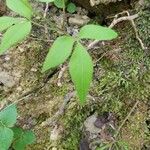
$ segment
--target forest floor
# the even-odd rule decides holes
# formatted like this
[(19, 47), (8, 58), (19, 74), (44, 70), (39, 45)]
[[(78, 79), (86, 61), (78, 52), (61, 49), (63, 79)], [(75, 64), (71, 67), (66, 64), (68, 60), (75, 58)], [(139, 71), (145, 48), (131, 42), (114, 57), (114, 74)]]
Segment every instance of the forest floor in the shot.
[[(112, 148), (115, 150), (120, 149), (124, 150), (128, 149), (135, 150), (149, 150), (150, 148), (150, 89), (150, 61), (148, 51), (142, 49), (132, 25), (128, 20), (117, 24), (114, 28), (119, 34), (118, 38), (110, 42), (101, 42), (94, 48), (89, 51), (93, 59), (94, 65), (94, 77), (85, 106), (80, 106), (68, 71), (67, 62), (58, 68), (50, 71), (44, 74), (41, 73), (41, 68), (46, 55), (50, 46), (59, 34), (51, 30), (47, 35), (46, 29), (49, 28), (49, 24), (46, 24), (44, 29), (34, 25), (31, 36), (19, 45), (13, 48), (4, 55), (0, 56), (0, 101), (1, 99), (0, 108), (19, 99), (17, 106), (19, 114), (17, 125), (27, 129), (31, 129), (35, 132), (37, 139), (35, 143), (27, 148), (29, 150), (77, 150), (79, 146), (81, 150), (89, 146), (95, 149), (99, 147), (113, 143)], [(87, 17), (88, 12), (79, 8), (78, 14), (79, 22), (75, 23), (66, 21), (65, 26), (70, 33), (76, 34), (81, 26), (80, 21), (85, 19), (85, 23), (90, 22), (96, 22), (95, 20)], [(62, 11), (52, 7), (51, 11), (47, 12), (47, 23), (51, 18), (59, 27), (59, 22), (63, 19)], [(98, 123), (102, 127), (95, 127), (91, 125), (94, 117), (100, 118)], [(140, 34), (143, 43), (149, 46), (148, 37), (144, 34)], [(45, 24), (40, 15), (33, 20), (41, 24)], [(77, 17), (77, 14), (66, 14), (68, 19)], [(39, 11), (44, 9), (42, 5), (37, 5)], [(140, 25), (136, 19), (137, 30)], [(84, 45), (88, 45), (91, 41), (86, 41)], [(145, 23), (144, 31), (148, 27)], [(87, 131), (91, 133), (87, 136)]]

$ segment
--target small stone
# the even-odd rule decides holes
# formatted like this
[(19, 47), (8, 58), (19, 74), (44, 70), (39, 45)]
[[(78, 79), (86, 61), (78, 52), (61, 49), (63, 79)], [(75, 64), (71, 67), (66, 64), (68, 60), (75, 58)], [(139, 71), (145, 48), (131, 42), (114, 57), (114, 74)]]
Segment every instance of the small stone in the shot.
[(33, 72), (37, 72), (37, 69), (35, 68), (31, 68), (32, 73)]
[(21, 53), (25, 51), (25, 49), (21, 47), (18, 47), (18, 48)]
[(80, 141), (79, 150), (90, 150), (88, 141), (86, 139), (83, 139)]
[(109, 122), (109, 121), (108, 117), (109, 119), (109, 113), (105, 113), (102, 115), (97, 117), (96, 122), (95, 120), (94, 125), (98, 128), (102, 128), (105, 124)]
[(95, 114), (91, 116), (86, 119), (84, 123), (85, 129), (87, 131), (94, 134), (98, 134), (100, 131), (101, 130), (94, 125), (94, 124), (97, 118), (97, 115)]
[(51, 132), (50, 136), (50, 140), (55, 141), (56, 141), (60, 138), (60, 134), (62, 130), (62, 127), (58, 127), (57, 124)]
[(17, 91), (22, 91), (23, 90), (21, 86), (19, 86), (18, 88), (17, 86)]
[(98, 128), (101, 128), (107, 124), (114, 120), (114, 118), (113, 114), (108, 112), (104, 112), (102, 115), (98, 116), (95, 122), (94, 121), (94, 125)]
[(5, 58), (6, 61), (10, 60), (10, 58), (11, 57), (7, 56)]
[(0, 82), (3, 83), (4, 86), (9, 87), (13, 87), (15, 84), (14, 78), (8, 74), (9, 73), (2, 71), (4, 72), (0, 72)]
[(89, 17), (85, 16), (87, 15), (82, 16), (78, 15), (74, 15), (74, 17), (70, 17), (68, 21), (69, 21), (69, 24), (74, 25), (82, 26), (86, 24), (90, 21)]

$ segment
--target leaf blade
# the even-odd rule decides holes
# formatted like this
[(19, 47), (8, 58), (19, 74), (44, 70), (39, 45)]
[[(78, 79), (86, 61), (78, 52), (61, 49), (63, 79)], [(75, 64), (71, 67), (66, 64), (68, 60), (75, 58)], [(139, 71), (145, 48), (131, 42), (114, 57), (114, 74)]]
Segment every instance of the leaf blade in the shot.
[(11, 129), (4, 127), (0, 127), (0, 146), (1, 150), (7, 150), (11, 145), (13, 138), (13, 131)]
[(0, 120), (4, 126), (5, 125), (7, 127), (13, 127), (16, 122), (17, 118), (17, 110), (15, 105), (10, 105), (5, 108), (0, 112)]
[(18, 23), (24, 19), (22, 18), (16, 18), (5, 16), (1, 17), (0, 18), (0, 32), (5, 30), (14, 24)]
[(60, 36), (62, 37), (58, 37), (54, 42), (51, 48), (50, 48), (45, 60), (43, 65), (42, 72), (44, 72), (49, 69), (53, 68), (59, 65), (65, 61), (69, 56), (71, 53), (72, 48), (74, 43), (74, 39), (72, 37), (68, 36)]
[(31, 19), (32, 13), (32, 8), (29, 2), (27, 1), (29, 0), (6, 0), (6, 4), (8, 7), (8, 8), (24, 17), (25, 17), (29, 19)]
[(111, 40), (117, 37), (117, 33), (111, 29), (109, 28), (98, 25), (94, 25), (92, 24), (90, 25), (86, 25), (81, 28), (79, 34), (79, 38), (82, 39), (86, 39), (101, 40)]
[(13, 148), (16, 150), (23, 150), (27, 147), (26, 146), (35, 142), (36, 138), (33, 132), (29, 130), (27, 131), (25, 131), (21, 128), (19, 128), (15, 127), (14, 129), (13, 127), (15, 142), (13, 144)]
[(77, 92), (81, 103), (82, 105), (85, 101), (90, 85), (90, 84), (92, 80), (93, 68), (93, 64), (91, 58), (85, 48), (79, 43), (78, 42), (75, 48), (69, 63), (69, 70), (72, 80), (75, 85)]
[(25, 21), (14, 25), (7, 30), (4, 34), (0, 45), (0, 56), (3, 53), (12, 46), (23, 40), (30, 32), (31, 30), (31, 22), (27, 21)]

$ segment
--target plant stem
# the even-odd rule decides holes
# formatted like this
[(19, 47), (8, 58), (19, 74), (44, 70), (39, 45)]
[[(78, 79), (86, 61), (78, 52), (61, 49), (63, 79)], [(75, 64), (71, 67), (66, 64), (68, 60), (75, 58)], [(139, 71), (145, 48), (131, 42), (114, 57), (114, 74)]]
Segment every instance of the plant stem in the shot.
[(63, 0), (63, 18), (62, 25), (62, 29), (65, 30), (65, 20), (66, 16), (65, 18), (66, 14), (65, 9), (66, 5), (65, 4), (65, 0)]

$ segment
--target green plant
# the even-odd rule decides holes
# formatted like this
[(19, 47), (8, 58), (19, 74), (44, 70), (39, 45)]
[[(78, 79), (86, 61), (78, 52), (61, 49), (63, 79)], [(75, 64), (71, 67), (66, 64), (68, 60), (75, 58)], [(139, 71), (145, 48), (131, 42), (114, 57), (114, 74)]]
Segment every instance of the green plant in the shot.
[(76, 5), (75, 4), (70, 2), (67, 6), (67, 11), (70, 13), (74, 13), (76, 10)]
[(38, 1), (45, 2), (53, 2), (56, 7), (61, 8), (61, 9), (66, 8), (69, 13), (74, 13), (76, 10), (76, 5), (74, 3), (70, 2), (68, 1), (70, 0), (40, 0)]
[(118, 150), (130, 150), (129, 146), (126, 142), (122, 141), (116, 141), (112, 143), (108, 143), (104, 144), (95, 150), (107, 150), (111, 149)]
[(9, 105), (1, 111), (0, 112), (0, 149), (3, 150), (7, 150), (12, 144), (12, 146), (14, 149), (15, 150), (24, 150), (25, 148), (28, 144), (32, 144), (35, 140), (35, 136), (33, 132), (31, 131), (24, 131), (23, 129), (15, 127), (14, 126), (17, 120), (17, 110), (15, 105)]
[[(43, 65), (42, 72), (44, 72), (59, 65), (63, 63), (70, 57), (69, 68), (70, 74), (73, 82), (74, 82), (80, 101), (82, 104), (85, 102), (89, 87), (92, 80), (93, 69), (93, 65), (92, 60), (86, 48), (81, 43), (81, 41), (85, 39), (100, 40), (111, 40), (117, 37), (117, 33), (111, 29), (109, 28), (91, 24), (92, 25), (86, 25), (80, 29), (79, 33), (76, 38), (69, 35), (64, 35), (59, 37), (55, 40), (48, 53)], [(8, 7), (12, 10), (16, 12), (20, 15), (24, 17), (24, 18), (0, 17), (0, 31), (6, 31), (3, 35), (3, 36), (0, 47), (0, 54), (4, 53), (4, 52), (12, 46), (23, 40), (30, 32), (32, 27), (32, 23), (35, 23), (31, 20), (33, 13), (33, 11), (31, 6), (28, 0), (6, 0), (6, 3)], [(56, 1), (50, 0), (40, 0), (38, 1), (45, 2), (54, 2)]]

